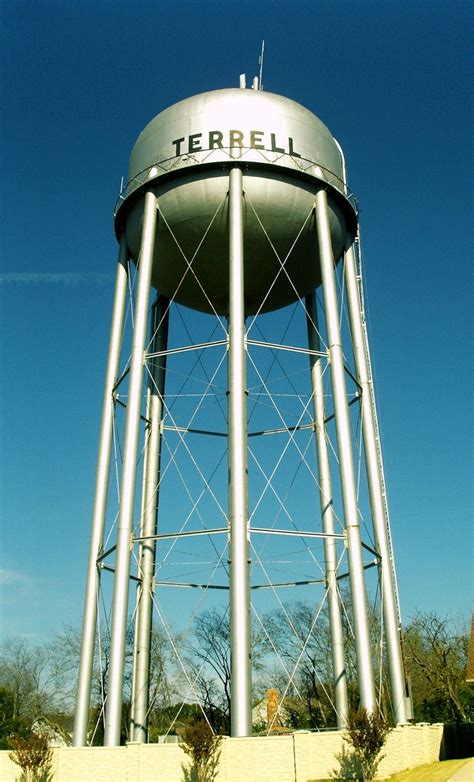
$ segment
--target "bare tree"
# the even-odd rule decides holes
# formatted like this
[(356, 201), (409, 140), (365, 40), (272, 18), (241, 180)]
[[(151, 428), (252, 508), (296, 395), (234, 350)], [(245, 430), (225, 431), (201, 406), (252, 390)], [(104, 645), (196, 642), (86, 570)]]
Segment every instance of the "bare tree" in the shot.
[[(268, 613), (263, 619), (268, 638), (266, 646), (268, 652), (276, 651), (288, 672), (293, 673), (292, 686), (288, 687), (288, 674), (282, 671), (283, 665), (274, 667), (280, 672), (273, 677), (273, 685), (291, 697), (285, 699), (287, 712), (291, 722), (287, 727), (332, 727), (336, 725), (336, 716), (331, 637), (327, 602), (319, 610), (315, 604), (296, 600)], [(353, 629), (351, 597), (348, 588), (341, 583), (340, 590), (344, 610), (342, 616), (346, 675), (349, 703), (356, 710), (359, 705), (359, 695), (357, 673), (356, 647)], [(380, 613), (375, 606), (369, 605), (368, 618), (371, 637), (372, 661), (379, 687), (378, 698), (383, 713), (388, 720), (391, 713), (389, 700), (388, 673), (385, 650), (382, 644)]]
[[(21, 638), (10, 638), (0, 646), (0, 743), (9, 731), (17, 732), (44, 716), (62, 728), (71, 729), (81, 642), (80, 630), (68, 626), (50, 642), (34, 645)], [(110, 650), (110, 638), (107, 632), (97, 635), (92, 682), (89, 734), (95, 744), (101, 744), (103, 739), (104, 705), (107, 696)], [(150, 719), (151, 723), (159, 710), (168, 707), (170, 702), (169, 661), (166, 657), (166, 646), (163, 634), (154, 629), (151, 640), (150, 673)], [(128, 739), (133, 646), (133, 629), (130, 624), (127, 634), (122, 735), (124, 739)]]
[(195, 618), (193, 629), (193, 636), (188, 645), (188, 666), (194, 681), (194, 688), (210, 723), (216, 731), (228, 733), (230, 726), (230, 712), (231, 698), (230, 683), (231, 677), (230, 654), (230, 624), (228, 615), (225, 611), (214, 608), (208, 611), (204, 611)]
[[(192, 637), (187, 647), (188, 655), (187, 664), (194, 682), (195, 691), (210, 723), (217, 732), (230, 733), (231, 689), (230, 634), (230, 620), (226, 609), (215, 608), (208, 611), (204, 611), (195, 618)], [(263, 644), (261, 635), (254, 630), (251, 637), (252, 667), (254, 672), (259, 671), (262, 664)]]
[[(282, 671), (274, 677), (273, 682), (282, 693), (286, 693), (284, 708), (287, 718), (288, 727), (327, 727), (335, 724), (333, 701), (330, 632), (326, 613), (322, 610), (315, 624), (315, 607), (308, 603), (297, 601), (268, 613), (263, 620), (268, 636), (266, 646), (268, 652), (276, 650), (289, 674)], [(288, 674), (292, 675), (292, 685), (288, 680)]]
[(407, 626), (404, 638), (405, 651), (408, 668), (411, 677), (416, 719), (443, 721), (447, 720), (464, 721), (472, 718), (474, 714), (474, 695), (465, 682), (469, 639), (467, 628), (456, 628), (452, 620), (447, 617), (441, 617), (433, 612), (426, 613), (418, 612)]
[(62, 658), (57, 653), (55, 642), (32, 646), (26, 640), (19, 638), (10, 638), (3, 642), (0, 648), (0, 684), (12, 694), (12, 718), (22, 716), (32, 720), (53, 711), (61, 711), (70, 708), (72, 691), (69, 661)]

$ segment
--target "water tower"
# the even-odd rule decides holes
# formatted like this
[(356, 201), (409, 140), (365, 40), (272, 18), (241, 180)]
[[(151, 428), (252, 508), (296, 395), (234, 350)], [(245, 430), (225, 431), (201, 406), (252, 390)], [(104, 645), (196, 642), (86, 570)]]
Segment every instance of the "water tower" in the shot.
[[(251, 604), (250, 547), (253, 536), (285, 534), (323, 541), (324, 579), (330, 621), (333, 677), (338, 724), (343, 726), (348, 708), (338, 582), (344, 557), (351, 595), (360, 701), (370, 712), (377, 708), (366, 596), (367, 550), (377, 569), (383, 600), (383, 620), (395, 722), (406, 723), (406, 689), (400, 634), (400, 619), (382, 460), (363, 307), (357, 205), (348, 188), (342, 149), (324, 124), (310, 110), (283, 96), (245, 87), (241, 79), (241, 88), (208, 92), (177, 103), (156, 116), (141, 133), (131, 154), (127, 186), (121, 190), (115, 213), (115, 230), (120, 246), (103, 408), (82, 642), (74, 740), (78, 746), (86, 744), (100, 577), (106, 568), (114, 573), (109, 676), (105, 726), (105, 745), (119, 744), (130, 582), (138, 582), (132, 700), (133, 738), (146, 741), (150, 644), (157, 549), (170, 537), (223, 536), (228, 553), (228, 590), (229, 596), (231, 667), (231, 735), (251, 735)], [(285, 427), (291, 438), (297, 429), (309, 430), (318, 466), (314, 490), (320, 509), (320, 525), (293, 530), (254, 524), (248, 505), (254, 479), (249, 457), (250, 436), (277, 434), (278, 428), (254, 431), (249, 423), (247, 374), (250, 349), (265, 348), (264, 341), (251, 338), (249, 323), (295, 303), (307, 337), (304, 345), (265, 344), (271, 351), (303, 354), (311, 396), (308, 422)], [(177, 523), (174, 531), (162, 533), (160, 487), (164, 439), (170, 431), (182, 437), (193, 433), (224, 438), (227, 452), (224, 522), (189, 531)], [(208, 349), (222, 348), (228, 377), (225, 398), (227, 425), (223, 432), (179, 427), (167, 402), (169, 362), (176, 354)], [(125, 430), (120, 475), (120, 501), (113, 540), (104, 542), (115, 408), (125, 407)], [(167, 320), (177, 305), (217, 319), (220, 339), (169, 346), (173, 324)], [(350, 414), (357, 402), (375, 546), (364, 545), (361, 535), (359, 499)], [(132, 274), (136, 275), (131, 336), (126, 346), (123, 339), (126, 302)], [(345, 335), (340, 316), (342, 296), (347, 303), (349, 329)], [(329, 452), (327, 428), (330, 418), (335, 428), (334, 455)], [(335, 497), (340, 497), (341, 529), (335, 527)], [(343, 292), (336, 283), (337, 269), (343, 269)], [(158, 293), (149, 317), (151, 289)], [(330, 379), (330, 394), (323, 387), (323, 373)], [(130, 564), (135, 551), (138, 564), (135, 572)]]

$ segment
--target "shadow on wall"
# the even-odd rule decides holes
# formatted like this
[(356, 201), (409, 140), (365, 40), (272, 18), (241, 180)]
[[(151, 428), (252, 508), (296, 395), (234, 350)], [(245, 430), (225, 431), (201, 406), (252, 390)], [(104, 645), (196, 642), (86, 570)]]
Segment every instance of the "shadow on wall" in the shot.
[(444, 725), (443, 736), (440, 751), (440, 760), (460, 759), (474, 757), (474, 722), (466, 722), (464, 723), (448, 723)]

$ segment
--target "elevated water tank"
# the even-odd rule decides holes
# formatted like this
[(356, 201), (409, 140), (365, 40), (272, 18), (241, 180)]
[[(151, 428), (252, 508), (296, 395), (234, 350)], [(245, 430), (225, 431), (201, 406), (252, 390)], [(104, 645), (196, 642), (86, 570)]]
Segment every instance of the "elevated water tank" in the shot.
[(162, 293), (191, 308), (226, 315), (228, 310), (228, 222), (227, 207), (228, 169), (238, 164), (244, 173), (245, 222), (245, 309), (247, 314), (277, 309), (310, 292), (320, 281), (319, 262), (313, 208), (315, 192), (323, 186), (328, 193), (331, 234), (335, 259), (341, 254), (348, 234), (354, 232), (356, 217), (354, 205), (344, 189), (342, 160), (338, 146), (329, 130), (314, 114), (293, 100), (267, 92), (243, 89), (224, 89), (201, 94), (179, 102), (158, 114), (143, 130), (133, 147), (129, 167), (129, 180), (118, 201), (115, 216), (117, 237), (125, 230), (132, 258), (136, 261), (139, 255), (144, 192), (151, 189), (158, 196), (159, 214), (155, 246), (153, 285)]

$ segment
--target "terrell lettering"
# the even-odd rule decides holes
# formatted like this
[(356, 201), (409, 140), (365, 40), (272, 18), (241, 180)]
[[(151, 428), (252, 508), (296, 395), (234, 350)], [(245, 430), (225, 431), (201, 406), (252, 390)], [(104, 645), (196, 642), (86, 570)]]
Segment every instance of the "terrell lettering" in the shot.
[(171, 142), (176, 157), (183, 154), (211, 150), (218, 148), (222, 149), (243, 148), (266, 150), (299, 158), (302, 156), (295, 150), (293, 138), (289, 137), (285, 138), (278, 133), (268, 133), (262, 130), (242, 131), (234, 128), (226, 133), (218, 130), (196, 133), (176, 139)]

